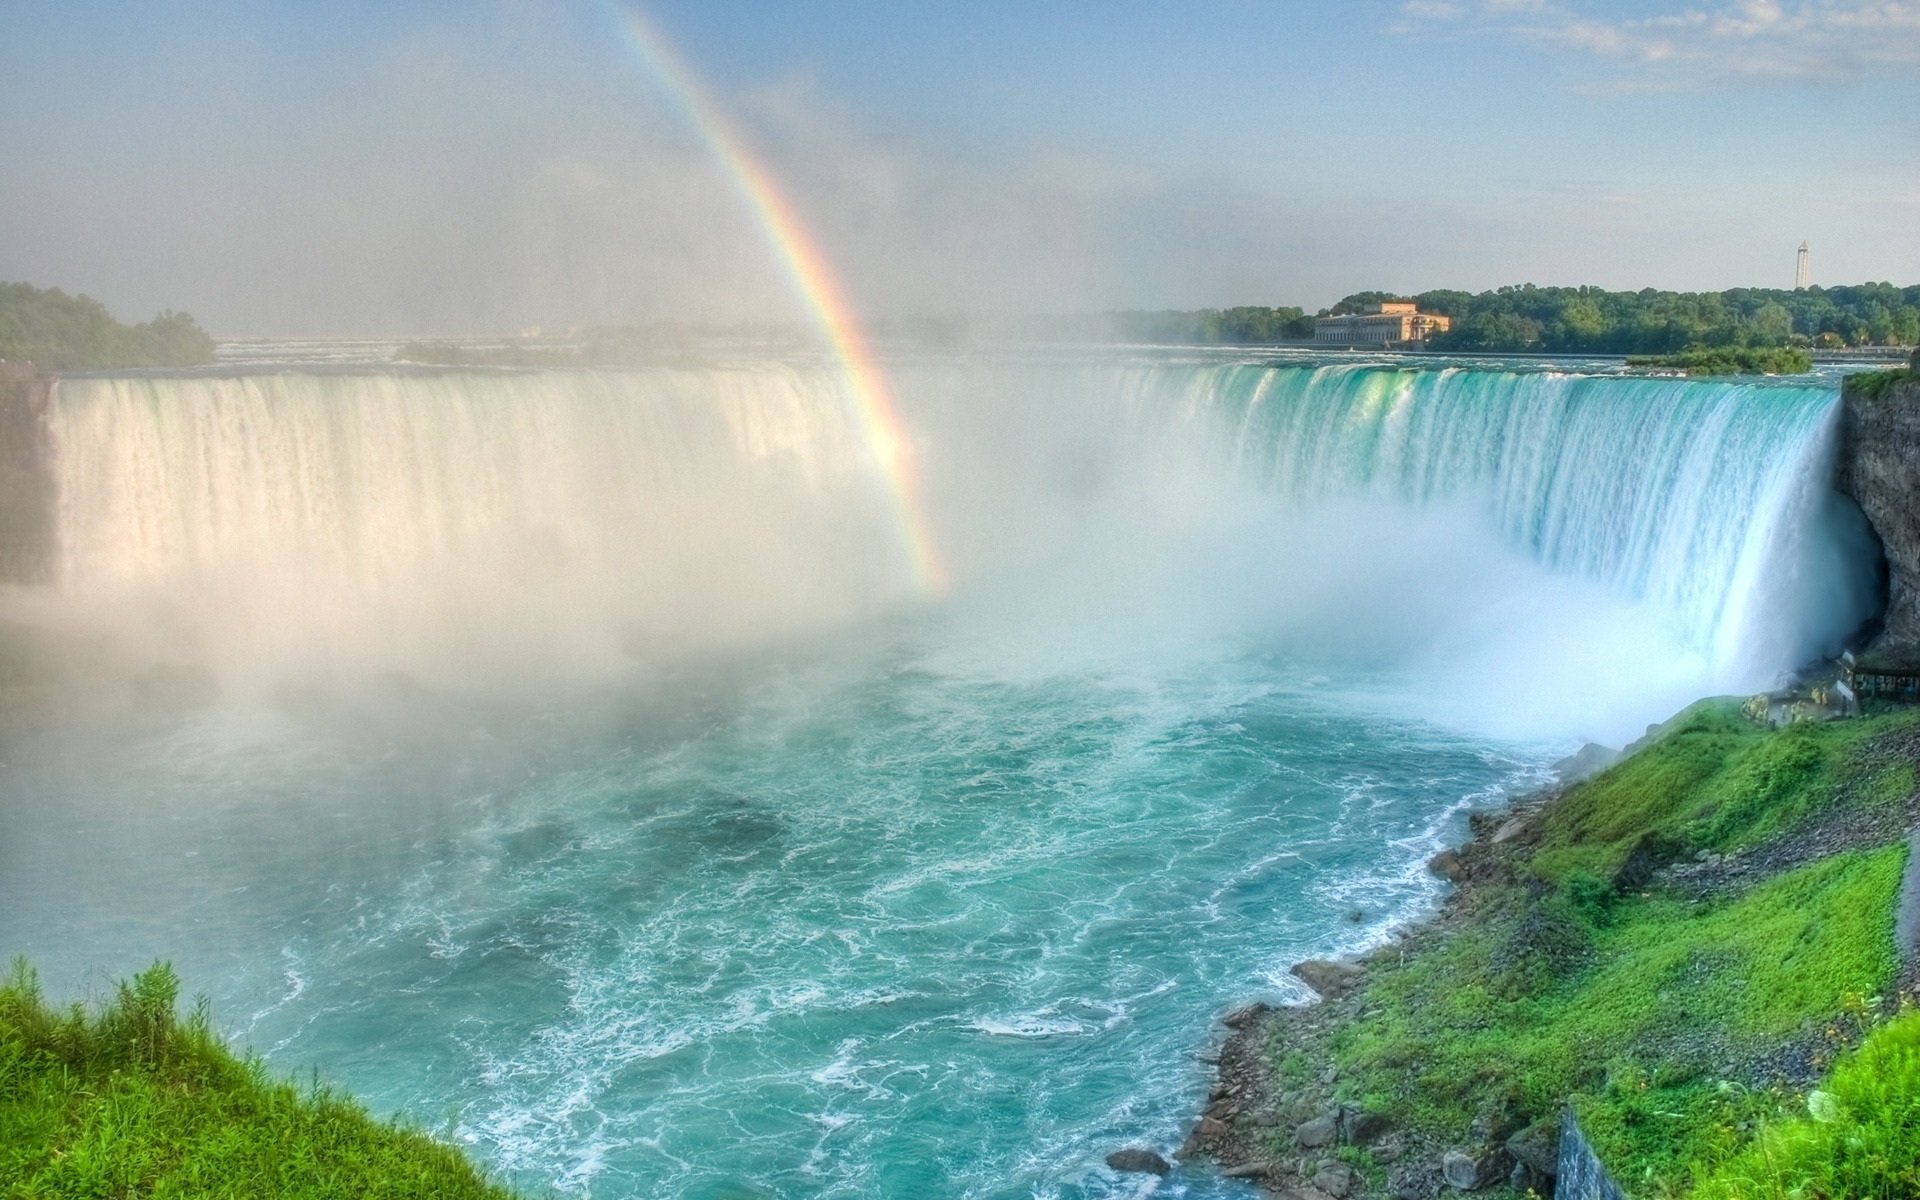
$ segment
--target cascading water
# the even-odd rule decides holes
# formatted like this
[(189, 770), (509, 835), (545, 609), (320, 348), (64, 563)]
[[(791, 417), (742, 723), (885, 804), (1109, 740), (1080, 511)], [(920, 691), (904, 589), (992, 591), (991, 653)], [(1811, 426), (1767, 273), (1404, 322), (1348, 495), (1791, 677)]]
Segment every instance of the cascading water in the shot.
[[(0, 953), (28, 953), (58, 988), (168, 958), (273, 1065), (308, 1069), (461, 1139), (515, 1181), (572, 1195), (1130, 1196), (1100, 1160), (1119, 1144), (1177, 1145), (1206, 1083), (1195, 1058), (1220, 1010), (1255, 995), (1297, 997), (1290, 961), (1372, 945), (1437, 893), (1421, 865), (1471, 807), (1528, 786), (1582, 735), (1624, 736), (1703, 691), (1758, 685), (1842, 637), (1872, 608), (1873, 562), (1856, 517), (1827, 490), (1833, 392), (1813, 387), (1591, 377), (1538, 371), (1031, 359), (895, 364), (956, 590), (940, 604), (917, 602), (888, 483), (832, 369), (774, 364), (680, 371), (268, 374), (63, 380), (48, 420), (58, 501), (51, 584), (0, 591), (0, 635), (54, 629), (90, 670), (197, 663), (219, 700), (141, 719), (7, 733), (0, 797)], [(1239, 1196), (1238, 1185), (1180, 1171), (1158, 1195)]]

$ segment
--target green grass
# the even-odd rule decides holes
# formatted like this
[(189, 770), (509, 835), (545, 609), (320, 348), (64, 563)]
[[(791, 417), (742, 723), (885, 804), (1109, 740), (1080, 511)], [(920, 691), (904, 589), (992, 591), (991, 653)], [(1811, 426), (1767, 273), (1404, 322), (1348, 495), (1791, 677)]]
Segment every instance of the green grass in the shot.
[(1825, 1087), (1809, 1094), (1794, 1116), (1780, 1116), (1767, 1123), (1749, 1143), (1711, 1172), (1691, 1195), (1701, 1200), (1767, 1200), (1797, 1198), (1849, 1197), (1858, 1200), (1893, 1200), (1920, 1195), (1920, 1013), (1907, 1012), (1872, 1032), (1861, 1046), (1838, 1063)]
[[(1667, 857), (1701, 851), (1727, 852), (1748, 847), (1776, 836), (1827, 805), (1843, 785), (1854, 782), (1853, 752), (1862, 741), (1915, 718), (1904, 713), (1862, 721), (1801, 724), (1777, 732), (1762, 730), (1741, 716), (1733, 703), (1720, 700), (1699, 703), (1678, 717), (1658, 743), (1572, 792), (1543, 817), (1541, 847), (1532, 868), (1543, 879), (1559, 885), (1578, 873), (1611, 880), (1644, 837), (1665, 843)], [(1907, 793), (1891, 785), (1857, 789), (1866, 802), (1897, 803)]]
[(416, 1131), (374, 1120), (357, 1103), (317, 1086), (305, 1089), (272, 1078), (258, 1060), (234, 1055), (212, 1031), (204, 1003), (182, 1019), (176, 1011), (179, 983), (165, 964), (141, 973), (96, 1011), (51, 1008), (43, 999), (34, 976), (22, 962), (0, 986), (0, 1196), (7, 1200), (128, 1197), (449, 1198), (511, 1199), (511, 1192), (488, 1183), (456, 1150)]
[(1832, 856), (1716, 901), (1695, 900), (1643, 883), (1622, 891), (1611, 882), (1637, 846), (1665, 857), (1754, 846), (1810, 820), (1842, 795), (1852, 804), (1895, 805), (1911, 793), (1913, 768), (1858, 755), (1862, 742), (1916, 719), (1909, 714), (1768, 732), (1744, 722), (1730, 704), (1714, 701), (1685, 712), (1655, 745), (1561, 798), (1541, 816), (1538, 846), (1510, 883), (1479, 882), (1462, 896), (1468, 918), (1399, 959), (1374, 966), (1361, 1015), (1338, 1032), (1333, 1047), (1342, 1096), (1448, 1141), (1460, 1141), (1477, 1118), (1507, 1125), (1553, 1119), (1569, 1098), (1603, 1159), (1636, 1198), (1679, 1196), (1707, 1170), (1744, 1152), (1755, 1125), (1783, 1103), (1739, 1065), (1791, 1047), (1821, 1059), (1847, 1044), (1894, 977), (1893, 908), (1906, 858), (1905, 842)]

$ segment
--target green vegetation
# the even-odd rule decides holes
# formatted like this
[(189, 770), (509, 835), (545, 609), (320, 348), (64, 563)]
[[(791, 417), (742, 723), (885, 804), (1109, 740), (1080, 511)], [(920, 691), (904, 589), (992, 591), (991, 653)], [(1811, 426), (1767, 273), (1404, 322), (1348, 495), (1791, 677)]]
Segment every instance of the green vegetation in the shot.
[(213, 360), (214, 342), (186, 313), (164, 312), (144, 324), (129, 326), (116, 321), (99, 302), (85, 296), (70, 296), (57, 289), (41, 289), (22, 283), (0, 283), (0, 360), (29, 361), (44, 370), (72, 370), (191, 366)]
[(1916, 365), (1905, 368), (1898, 368), (1884, 371), (1862, 372), (1848, 375), (1844, 382), (1844, 390), (1849, 395), (1871, 400), (1883, 399), (1896, 384), (1920, 377), (1920, 349), (1915, 352)]
[[(1723, 701), (1702, 703), (1675, 720), (1657, 743), (1543, 808), (1512, 849), (1496, 848), (1501, 870), (1473, 879), (1452, 919), (1396, 956), (1376, 956), (1356, 1017), (1332, 1035), (1341, 1097), (1445, 1142), (1458, 1142), (1470, 1127), (1512, 1129), (1553, 1120), (1567, 1099), (1611, 1170), (1635, 1197), (1682, 1196), (1717, 1172), (1752, 1169), (1751, 1154), (1813, 1135), (1793, 1123), (1754, 1144), (1751, 1130), (1795, 1103), (1771, 1063), (1798, 1061), (1822, 1068), (1872, 1021), (1894, 978), (1893, 910), (1907, 853), (1896, 806), (1905, 804), (1915, 778), (1911, 764), (1862, 751), (1876, 739), (1911, 727), (1911, 714), (1763, 732)], [(1861, 828), (1897, 831), (1824, 857), (1801, 855), (1769, 878), (1711, 881), (1713, 856), (1783, 845), (1844, 808)], [(1688, 888), (1665, 883), (1657, 867), (1701, 856), (1706, 880)], [(1920, 1037), (1901, 1043), (1912, 1067), (1908, 1088), (1920, 1088)], [(1707, 1195), (1842, 1195), (1844, 1191), (1735, 1190)], [(1874, 1119), (1884, 1128), (1920, 1120), (1912, 1106)], [(1920, 1142), (1894, 1148), (1911, 1170)]]
[(1713, 1171), (1693, 1194), (1701, 1200), (1746, 1200), (1765, 1197), (1849, 1197), (1858, 1200), (1892, 1200), (1920, 1195), (1920, 1013), (1906, 1012), (1871, 1033), (1858, 1050), (1841, 1059), (1824, 1088), (1809, 1093), (1803, 1115), (1775, 1118), (1742, 1150)]
[(1682, 369), (1688, 376), (1713, 376), (1747, 374), (1803, 374), (1811, 369), (1813, 362), (1811, 354), (1800, 348), (1788, 346), (1746, 346), (1738, 347), (1696, 348), (1670, 355), (1630, 356), (1627, 360), (1628, 366)]
[(119, 987), (116, 997), (92, 1015), (78, 1006), (63, 1012), (44, 1003), (33, 975), (22, 962), (0, 987), (0, 1195), (25, 1198), (190, 1197), (410, 1198), (441, 1197), (510, 1200), (510, 1192), (486, 1183), (457, 1151), (418, 1132), (375, 1121), (357, 1104), (317, 1086), (306, 1091), (272, 1079), (258, 1060), (237, 1058), (213, 1034), (204, 1002), (183, 1020), (176, 1013), (178, 982), (169, 968), (159, 964)]
[[(1920, 341), (1920, 285), (1899, 288), (1885, 282), (1797, 291), (1736, 288), (1717, 293), (1682, 293), (1644, 289), (1633, 293), (1590, 288), (1511, 286), (1473, 295), (1456, 291), (1430, 291), (1411, 297), (1424, 309), (1453, 317), (1453, 328), (1431, 342), (1436, 349), (1613, 354), (1672, 354), (1695, 348), (1798, 345), (1819, 348), (1877, 345), (1910, 345)], [(1333, 311), (1353, 311), (1379, 293), (1362, 293), (1342, 301)]]
[[(1534, 352), (1609, 355), (1658, 355), (1750, 347), (1837, 348), (1920, 344), (1920, 285), (1868, 284), (1795, 290), (1738, 288), (1716, 293), (1511, 285), (1478, 294), (1444, 288), (1410, 295), (1376, 291), (1355, 292), (1318, 315), (1352, 314), (1380, 301), (1411, 300), (1427, 311), (1452, 317), (1452, 329), (1430, 340), (1433, 349), (1481, 352)], [(1057, 338), (1117, 337), (1122, 341), (1186, 344), (1258, 344), (1313, 337), (1313, 318), (1298, 308), (1241, 307), (1190, 311), (1124, 311), (1105, 314), (1106, 330), (1087, 317), (1057, 317), (1034, 322), (1030, 334)]]

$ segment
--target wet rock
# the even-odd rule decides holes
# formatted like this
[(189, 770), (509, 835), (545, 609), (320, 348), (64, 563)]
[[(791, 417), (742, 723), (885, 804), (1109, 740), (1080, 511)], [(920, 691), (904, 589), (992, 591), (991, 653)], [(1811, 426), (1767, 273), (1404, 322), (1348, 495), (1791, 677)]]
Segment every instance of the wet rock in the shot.
[(1391, 1122), (1384, 1115), (1353, 1109), (1344, 1109), (1339, 1122), (1341, 1139), (1352, 1145), (1366, 1145), (1385, 1135), (1391, 1127)]
[(1296, 1142), (1304, 1148), (1317, 1148), (1333, 1145), (1337, 1137), (1338, 1129), (1337, 1117), (1330, 1115), (1326, 1115), (1305, 1122), (1296, 1127), (1294, 1134)]
[(1272, 1006), (1262, 1002), (1254, 1002), (1231, 1010), (1221, 1019), (1226, 1027), (1237, 1030), (1251, 1026), (1272, 1010)]
[(1128, 1147), (1108, 1154), (1105, 1161), (1109, 1168), (1119, 1173), (1149, 1173), (1162, 1176), (1168, 1175), (1172, 1168), (1166, 1159), (1153, 1150), (1141, 1147)]
[(1453, 850), (1443, 850), (1428, 861), (1427, 868), (1433, 874), (1455, 884), (1462, 882), (1467, 874), (1464, 862), (1459, 853)]
[(1475, 1191), (1503, 1180), (1507, 1173), (1511, 1161), (1503, 1150), (1483, 1150), (1473, 1153), (1456, 1150), (1446, 1153), (1441, 1162), (1441, 1175), (1447, 1185), (1462, 1191)]
[(1352, 990), (1365, 974), (1363, 968), (1351, 963), (1314, 959), (1295, 964), (1291, 969), (1292, 973), (1320, 995), (1327, 998), (1337, 998)]

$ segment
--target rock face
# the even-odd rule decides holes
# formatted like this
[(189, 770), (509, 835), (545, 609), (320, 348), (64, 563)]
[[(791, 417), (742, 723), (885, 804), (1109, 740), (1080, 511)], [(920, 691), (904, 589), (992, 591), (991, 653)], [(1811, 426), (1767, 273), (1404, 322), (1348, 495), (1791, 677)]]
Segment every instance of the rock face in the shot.
[(1920, 664), (1920, 377), (1891, 384), (1880, 396), (1868, 396), (1852, 386), (1843, 390), (1840, 443), (1836, 487), (1856, 501), (1882, 543), (1889, 571), (1888, 598), (1884, 629), (1866, 652), (1870, 660), (1898, 665)]
[(35, 376), (31, 364), (0, 362), (0, 584), (30, 584), (44, 582), (51, 565), (55, 496), (46, 416), (53, 385), (51, 378)]

